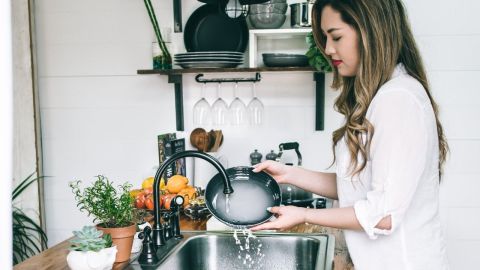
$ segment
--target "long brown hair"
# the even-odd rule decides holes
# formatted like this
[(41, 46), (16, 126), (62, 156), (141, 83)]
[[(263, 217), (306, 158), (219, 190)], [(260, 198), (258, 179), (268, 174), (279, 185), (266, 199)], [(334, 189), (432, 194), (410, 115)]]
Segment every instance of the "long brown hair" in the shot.
[[(351, 157), (350, 166), (354, 175), (362, 171), (366, 166), (370, 142), (375, 128), (366, 118), (366, 112), (373, 98), (381, 86), (389, 80), (397, 64), (402, 62), (408, 74), (418, 80), (423, 86), (429, 98), (435, 114), (439, 146), (439, 168), (440, 174), (448, 152), (448, 147), (441, 124), (438, 117), (438, 107), (430, 93), (426, 73), (408, 21), (404, 6), (400, 0), (317, 0), (313, 9), (312, 29), (316, 43), (323, 55), (328, 58), (325, 52), (326, 38), (321, 29), (321, 15), (324, 7), (329, 6), (341, 14), (341, 19), (355, 29), (359, 38), (360, 66), (355, 77), (341, 77), (335, 68), (332, 88), (342, 90), (335, 102), (335, 109), (345, 116), (345, 124), (333, 132), (333, 149), (337, 145), (338, 141), (345, 137)], [(366, 134), (366, 141), (362, 140), (361, 134)], [(358, 161), (358, 153), (362, 157)], [(334, 150), (334, 163), (336, 158)]]

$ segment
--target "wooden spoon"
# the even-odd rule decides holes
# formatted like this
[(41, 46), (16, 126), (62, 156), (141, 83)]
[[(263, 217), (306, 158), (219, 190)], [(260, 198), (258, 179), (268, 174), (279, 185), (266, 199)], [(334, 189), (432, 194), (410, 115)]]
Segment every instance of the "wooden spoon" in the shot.
[[(213, 130), (212, 128), (212, 130), (208, 132), (209, 142), (209, 144), (207, 152), (214, 152), (213, 149), (215, 145), (217, 134), (218, 131), (222, 132), (220, 131), (222, 130)], [(223, 135), (220, 140), (220, 142), (219, 146), (221, 146), (223, 143)], [(218, 148), (217, 149), (218, 151)]]
[(223, 141), (223, 134), (221, 130), (216, 130), (215, 133), (215, 143), (211, 151), (213, 152), (217, 152), (220, 146), (222, 141)]
[(193, 147), (197, 148), (198, 151), (202, 151), (203, 152), (207, 151), (210, 144), (210, 140), (207, 132), (202, 128), (196, 128), (191, 132), (190, 137), (190, 142)]
[(207, 147), (207, 152), (211, 152), (214, 146), (215, 142), (215, 132), (213, 129), (209, 131), (207, 137), (208, 135), (209, 141), (209, 143)]

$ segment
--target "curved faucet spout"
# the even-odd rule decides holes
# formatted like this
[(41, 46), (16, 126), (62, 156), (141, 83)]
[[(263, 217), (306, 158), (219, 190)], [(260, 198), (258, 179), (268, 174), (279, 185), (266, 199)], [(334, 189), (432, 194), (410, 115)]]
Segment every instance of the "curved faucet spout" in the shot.
[(233, 189), (229, 178), (228, 177), (225, 169), (219, 161), (213, 157), (205, 153), (197, 151), (188, 150), (174, 154), (164, 162), (156, 172), (155, 177), (153, 188), (154, 198), (154, 219), (155, 223), (153, 229), (154, 235), (153, 235), (156, 246), (164, 245), (165, 240), (161, 234), (160, 209), (160, 186), (161, 178), (166, 170), (175, 160), (186, 157), (193, 157), (200, 158), (205, 160), (214, 166), (220, 173), (223, 179), (224, 187), (223, 193), (228, 194), (233, 193)]

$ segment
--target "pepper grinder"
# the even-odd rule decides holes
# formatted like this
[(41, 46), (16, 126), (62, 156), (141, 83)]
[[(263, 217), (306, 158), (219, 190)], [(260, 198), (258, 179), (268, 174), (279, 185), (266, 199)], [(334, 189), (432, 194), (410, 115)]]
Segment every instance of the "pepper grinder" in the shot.
[(256, 148), (253, 153), (250, 154), (250, 158), (251, 164), (252, 166), (257, 164), (261, 162), (263, 155), (261, 153), (260, 154)]
[(271, 152), (266, 155), (266, 160), (271, 160), (275, 161), (277, 159), (278, 155), (278, 154), (273, 151), (275, 150), (271, 150)]

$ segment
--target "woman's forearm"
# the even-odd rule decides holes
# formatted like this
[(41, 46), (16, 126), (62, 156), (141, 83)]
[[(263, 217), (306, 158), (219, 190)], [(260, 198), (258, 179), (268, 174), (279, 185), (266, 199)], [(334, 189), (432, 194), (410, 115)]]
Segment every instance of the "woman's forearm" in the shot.
[(305, 223), (315, 224), (323, 226), (337, 228), (341, 229), (358, 230), (363, 230), (355, 214), (353, 207), (348, 207), (346, 208), (338, 208), (316, 209), (306, 209), (305, 214)]
[[(305, 213), (305, 222), (307, 223), (314, 224), (342, 229), (357, 230), (363, 230), (356, 216), (355, 211), (353, 207), (346, 207), (342, 208), (315, 209), (306, 209), (304, 213)], [(384, 230), (391, 230), (391, 216), (389, 215), (382, 219), (377, 223), (376, 228)]]
[(292, 179), (288, 179), (289, 183), (307, 191), (332, 199), (338, 199), (336, 180), (336, 173), (328, 173), (311, 171), (300, 167), (292, 167), (291, 170)]

